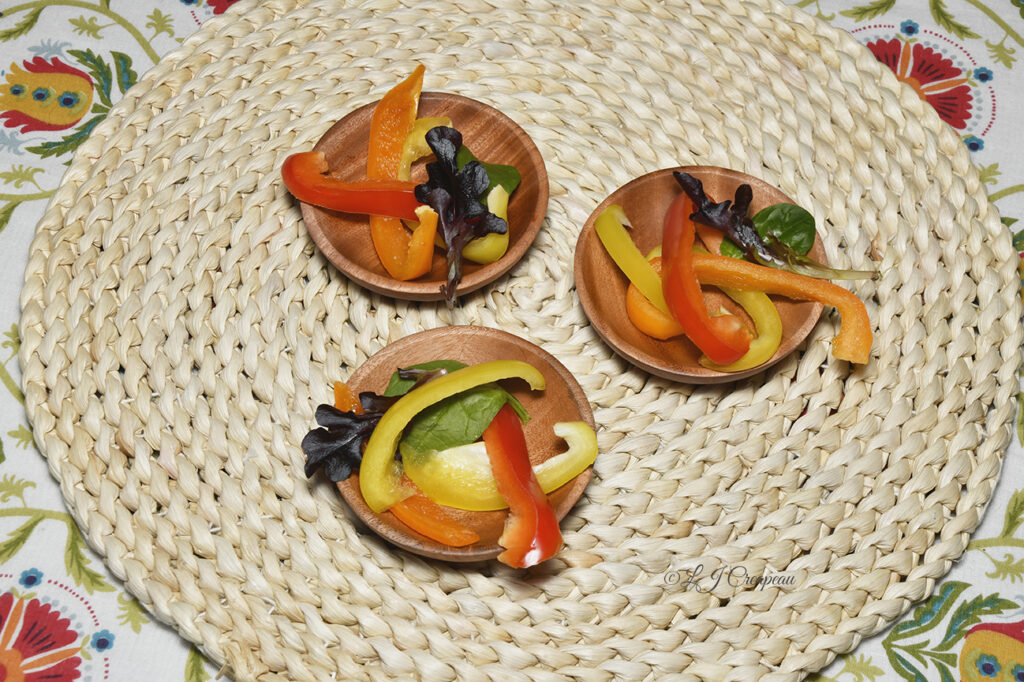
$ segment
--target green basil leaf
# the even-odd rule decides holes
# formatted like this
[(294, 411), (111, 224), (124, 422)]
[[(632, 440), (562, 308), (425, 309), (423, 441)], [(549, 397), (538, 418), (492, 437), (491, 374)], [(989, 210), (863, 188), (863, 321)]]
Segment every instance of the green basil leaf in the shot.
[(731, 240), (727, 238), (725, 238), (721, 241), (720, 250), (721, 255), (727, 256), (732, 258), (741, 259), (745, 258), (745, 252)]
[(467, 164), (475, 160), (480, 162), (489, 177), (489, 184), (485, 192), (480, 195), (481, 200), (485, 200), (486, 197), (494, 187), (500, 184), (510, 196), (521, 182), (521, 175), (515, 167), (510, 165), (492, 164), (483, 162), (476, 158), (464, 144), (458, 151), (456, 159), (457, 166), (460, 170)]
[(802, 256), (807, 254), (813, 245), (816, 237), (814, 218), (808, 211), (797, 205), (781, 203), (769, 206), (763, 209), (753, 216), (752, 220), (757, 231), (763, 238), (770, 235), (789, 247), (798, 254)]
[[(387, 387), (382, 395), (386, 397), (400, 396), (404, 395), (412, 389), (416, 383), (416, 379), (402, 379), (397, 371), (391, 376)], [(412, 365), (405, 369), (416, 369), (431, 370), (444, 369), (450, 372), (466, 367), (466, 364), (452, 360), (438, 360)]]
[(441, 401), (425, 409), (410, 422), (402, 441), (403, 448), (417, 452), (438, 451), (471, 443), (479, 439), (498, 412), (509, 399), (508, 393), (496, 385), (486, 385), (470, 389)]

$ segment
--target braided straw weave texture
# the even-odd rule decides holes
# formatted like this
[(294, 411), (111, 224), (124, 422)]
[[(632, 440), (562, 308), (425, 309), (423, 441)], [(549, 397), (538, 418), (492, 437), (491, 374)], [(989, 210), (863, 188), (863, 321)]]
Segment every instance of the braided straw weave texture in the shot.
[[(21, 350), (26, 402), (36, 439), (89, 541), (142, 603), (241, 680), (377, 679), (568, 679), (793, 680), (826, 664), (924, 599), (963, 551), (991, 495), (1009, 439), (1021, 342), (1016, 255), (959, 138), (851, 37), (774, 0), (537, 2), (436, 0), (419, 8), (394, 0), (244, 1), (203, 28), (144, 77), (79, 150), (33, 241), (22, 300)], [(446, 565), (398, 551), (357, 524), (326, 480), (306, 481), (299, 443), (333, 384), (387, 343), (417, 330), (471, 323), (508, 330), (543, 346), (574, 372), (595, 408), (600, 447), (593, 482), (563, 525), (566, 546), (557, 558), (528, 573), (496, 564)], [(814, 213), (834, 264), (880, 269), (880, 278), (851, 285), (867, 304), (876, 334), (871, 364), (855, 368), (828, 355), (839, 318), (826, 314), (801, 350), (765, 374), (730, 386), (692, 387), (652, 378), (616, 357), (590, 328), (573, 290), (572, 249), (589, 211), (614, 188), (650, 170), (692, 163), (730, 167), (765, 178)], [(309, 148), (342, 115), (375, 99), (420, 63), (427, 65), (426, 88), (473, 96), (509, 114), (533, 137), (545, 159), (552, 187), (548, 218), (536, 243), (507, 277), (464, 299), (460, 308), (389, 300), (349, 283), (314, 247), (277, 171), (288, 152)], [(727, 579), (695, 589), (679, 571), (700, 563), (705, 575), (722, 567), (754, 577), (783, 573), (791, 584), (761, 585)]]

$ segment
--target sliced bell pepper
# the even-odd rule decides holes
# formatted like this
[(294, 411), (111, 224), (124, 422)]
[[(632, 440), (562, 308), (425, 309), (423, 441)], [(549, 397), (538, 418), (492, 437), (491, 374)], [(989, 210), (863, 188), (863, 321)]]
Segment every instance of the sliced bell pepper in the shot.
[(607, 252), (633, 285), (659, 310), (667, 315), (671, 315), (663, 293), (662, 279), (659, 273), (652, 268), (648, 261), (636, 246), (626, 229), (629, 223), (621, 205), (611, 204), (597, 218), (594, 225), (595, 231)]
[(681, 192), (673, 201), (665, 217), (662, 247), (665, 267), (662, 280), (662, 286), (665, 299), (673, 316), (683, 328), (688, 338), (715, 363), (723, 365), (736, 361), (746, 353), (750, 345), (750, 334), (740, 319), (732, 315), (711, 317), (705, 306), (698, 279), (693, 270), (693, 247), (695, 240), (695, 229), (688, 216), (693, 212), (692, 202), (686, 194)]
[(561, 548), (562, 538), (554, 510), (539, 484), (531, 466), (521, 422), (513, 409), (506, 403), (482, 435), (499, 493), (508, 502), (509, 512), (499, 543), (506, 550), (498, 556), (499, 561), (516, 568), (526, 568), (537, 564), (551, 557)]
[(401, 282), (419, 277), (429, 272), (434, 252), (434, 241), (437, 231), (438, 215), (430, 206), (422, 205), (415, 211), (419, 221), (409, 238), (405, 257), (400, 263), (396, 264), (391, 274)]
[(403, 431), (411, 419), (424, 409), (441, 400), (479, 385), (511, 378), (522, 378), (535, 390), (543, 390), (545, 386), (544, 377), (537, 369), (525, 362), (513, 360), (498, 360), (465, 367), (436, 378), (404, 395), (387, 410), (373, 431), (365, 447), (359, 473), (360, 490), (368, 506), (375, 512), (380, 513), (411, 493), (401, 485), (401, 465), (394, 456)]
[[(478, 442), (438, 451), (415, 453), (402, 448), (404, 472), (427, 497), (442, 505), (472, 511), (488, 511), (508, 508), (508, 504), (499, 492), (491, 469), (485, 443)], [(593, 430), (584, 422), (558, 422), (553, 427), (554, 433), (566, 441), (569, 448), (533, 468), (543, 493), (550, 493), (574, 478), (594, 462), (597, 454), (597, 440)]]
[(286, 158), (282, 167), (282, 178), (287, 189), (300, 201), (333, 210), (351, 213), (384, 215), (414, 220), (416, 208), (421, 205), (414, 195), (414, 183), (394, 180), (365, 180), (350, 182), (342, 181), (327, 175), (329, 170), (325, 155), (321, 152), (310, 151), (293, 154)]
[(852, 292), (829, 282), (755, 264), (741, 260), (713, 254), (693, 254), (692, 258), (695, 274), (700, 281), (712, 285), (781, 295), (792, 299), (817, 301), (836, 307), (841, 315), (840, 330), (833, 342), (832, 353), (836, 358), (862, 364), (868, 363), (872, 341), (872, 330), (870, 320), (863, 302)]
[[(630, 320), (637, 329), (646, 335), (659, 340), (666, 340), (684, 334), (684, 330), (671, 315), (658, 309), (640, 290), (634, 283), (630, 282), (626, 296), (626, 311)], [(660, 275), (662, 268), (662, 259), (658, 255), (649, 261), (654, 271)]]
[(361, 415), (364, 411), (358, 398), (347, 384), (337, 380), (334, 384), (334, 407), (343, 412), (353, 412)]
[(767, 295), (759, 291), (745, 291), (728, 287), (719, 287), (723, 292), (743, 308), (754, 322), (757, 335), (751, 342), (748, 351), (738, 360), (727, 365), (717, 365), (704, 356), (699, 361), (702, 366), (722, 372), (738, 372), (759, 366), (770, 360), (780, 346), (783, 332), (781, 319), (775, 305)]
[[(510, 229), (503, 233), (490, 233), (481, 237), (470, 240), (464, 247), (462, 253), (463, 257), (480, 264), (496, 263), (508, 250)], [(487, 208), (492, 214), (507, 221), (508, 213), (509, 194), (502, 185), (498, 184), (487, 195)]]
[(393, 505), (389, 510), (402, 522), (414, 531), (444, 545), (458, 547), (470, 545), (479, 541), (479, 535), (472, 529), (458, 522), (438, 504), (423, 494), (417, 492)]
[(432, 153), (425, 139), (426, 133), (431, 129), (438, 126), (451, 127), (453, 122), (447, 117), (427, 117), (417, 119), (407, 136), (403, 144), (397, 176), (401, 180), (411, 180), (411, 167), (414, 162)]
[[(425, 68), (420, 64), (409, 77), (384, 94), (376, 107), (371, 119), (367, 161), (367, 177), (373, 179), (397, 180), (402, 161), (402, 153), (405, 142), (414, 125)], [(370, 215), (371, 235), (375, 249), (385, 270), (393, 277), (400, 279), (399, 275), (404, 274), (410, 239), (410, 235), (400, 220), (388, 216)]]

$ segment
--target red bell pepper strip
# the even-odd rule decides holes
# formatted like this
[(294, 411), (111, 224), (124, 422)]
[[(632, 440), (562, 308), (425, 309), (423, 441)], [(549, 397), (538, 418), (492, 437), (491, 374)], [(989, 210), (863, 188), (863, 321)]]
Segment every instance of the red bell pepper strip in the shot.
[(422, 204), (414, 197), (415, 183), (392, 180), (366, 180), (345, 182), (326, 175), (329, 169), (323, 152), (311, 152), (295, 153), (287, 157), (282, 167), (282, 178), (287, 189), (300, 201), (329, 209), (351, 213), (382, 215), (411, 220), (417, 220), (415, 209)]
[(705, 307), (699, 282), (694, 272), (692, 250), (695, 239), (695, 228), (689, 216), (693, 211), (692, 202), (684, 192), (676, 196), (666, 214), (663, 235), (663, 292), (670, 311), (682, 327), (686, 335), (712, 362), (722, 365), (732, 363), (744, 355), (749, 348), (751, 337), (739, 318), (730, 314), (712, 318)]
[(506, 550), (498, 556), (499, 561), (516, 568), (526, 568), (537, 564), (553, 556), (562, 546), (562, 538), (554, 510), (539, 484), (531, 466), (521, 422), (513, 409), (507, 404), (501, 408), (482, 435), (498, 491), (508, 504), (509, 512), (499, 543)]

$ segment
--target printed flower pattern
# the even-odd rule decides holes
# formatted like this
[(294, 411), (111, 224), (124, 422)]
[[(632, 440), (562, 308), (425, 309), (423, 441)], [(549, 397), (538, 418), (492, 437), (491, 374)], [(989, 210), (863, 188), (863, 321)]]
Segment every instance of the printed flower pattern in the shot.
[(9, 591), (0, 596), (0, 675), (4, 680), (28, 682), (69, 681), (79, 679), (82, 660), (78, 634), (70, 628), (70, 621), (39, 600), (17, 597)]
[[(928, 46), (894, 37), (888, 40), (881, 39), (867, 44), (868, 48), (878, 60), (893, 70), (898, 79), (912, 87), (919, 96), (934, 107), (942, 119), (958, 130), (964, 129), (971, 114), (972, 98), (971, 88), (967, 84), (967, 76), (962, 70), (953, 64), (952, 60)], [(902, 30), (911, 36), (919, 31), (915, 24), (912, 28), (907, 24), (913, 22), (904, 22)]]

